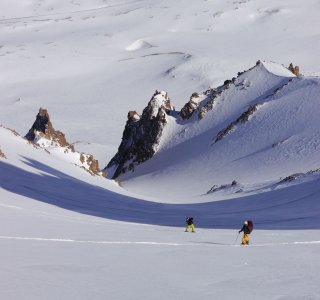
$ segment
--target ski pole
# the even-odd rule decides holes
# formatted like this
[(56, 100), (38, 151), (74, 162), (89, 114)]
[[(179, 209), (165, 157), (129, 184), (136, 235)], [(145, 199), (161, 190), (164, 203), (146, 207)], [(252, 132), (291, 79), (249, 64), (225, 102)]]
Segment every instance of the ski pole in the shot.
[(239, 232), (233, 244), (234, 245), (237, 241), (240, 234)]

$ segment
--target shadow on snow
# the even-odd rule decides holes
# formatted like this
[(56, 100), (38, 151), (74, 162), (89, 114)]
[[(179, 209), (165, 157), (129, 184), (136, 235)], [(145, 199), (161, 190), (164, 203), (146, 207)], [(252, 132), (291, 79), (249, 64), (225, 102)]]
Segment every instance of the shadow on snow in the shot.
[(237, 229), (241, 227), (243, 220), (250, 218), (255, 222), (255, 229), (320, 229), (320, 200), (320, 188), (318, 182), (310, 182), (260, 194), (230, 200), (192, 204), (166, 204), (142, 200), (115, 193), (106, 189), (86, 183), (34, 160), (24, 158), (26, 164), (48, 174), (34, 174), (4, 162), (0, 161), (0, 183), (2, 188), (10, 192), (76, 212), (99, 217), (122, 221), (167, 226), (184, 226), (185, 216), (194, 216), (196, 227), (206, 228)]

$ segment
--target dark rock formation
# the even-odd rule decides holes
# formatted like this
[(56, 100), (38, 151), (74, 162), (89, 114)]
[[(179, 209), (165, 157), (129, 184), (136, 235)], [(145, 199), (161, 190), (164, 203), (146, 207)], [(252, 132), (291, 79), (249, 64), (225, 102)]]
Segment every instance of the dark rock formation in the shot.
[(233, 186), (238, 185), (238, 182), (235, 180), (233, 180), (231, 184)]
[(198, 108), (199, 103), (199, 94), (195, 92), (195, 93), (192, 94), (189, 101), (184, 106), (181, 110), (180, 112), (180, 116), (184, 119), (189, 119), (192, 115), (194, 111)]
[(223, 85), (225, 86), (230, 84), (234, 81), (230, 80), (225, 80)]
[(119, 175), (128, 171), (133, 171), (135, 166), (151, 158), (155, 153), (159, 144), (163, 129), (167, 122), (166, 117), (167, 113), (172, 109), (170, 100), (165, 92), (160, 92), (156, 91), (149, 102), (147, 106), (143, 111), (142, 116), (139, 116), (136, 111), (129, 111), (127, 120), (123, 134), (122, 141), (115, 156), (111, 160), (105, 169), (112, 169), (114, 173), (109, 175), (114, 179), (118, 177)]
[(215, 143), (221, 140), (222, 139), (234, 129), (236, 125), (241, 124), (239, 123), (244, 123), (248, 121), (250, 116), (254, 113), (261, 104), (256, 104), (254, 105), (250, 105), (248, 109), (244, 113), (243, 112), (239, 118), (230, 124), (225, 128), (220, 131), (217, 135), (215, 141)]
[[(255, 66), (244, 72), (238, 72), (237, 77), (234, 77), (230, 80), (225, 80), (222, 86), (220, 86), (214, 89), (210, 89), (208, 90), (204, 93), (207, 97), (207, 99), (203, 101), (206, 103), (201, 107), (200, 107), (198, 115), (199, 120), (203, 119), (205, 115), (208, 111), (212, 110), (217, 99), (220, 96), (233, 85), (242, 89), (246, 89), (250, 87), (251, 83), (245, 79), (241, 82), (237, 83), (237, 79), (243, 74), (253, 69)], [(259, 66), (261, 63), (260, 59), (256, 62), (256, 66)]]
[(51, 140), (56, 143), (60, 146), (63, 147), (68, 147), (73, 153), (74, 151), (74, 146), (69, 144), (66, 140), (65, 135), (61, 132), (54, 129), (50, 120), (50, 117), (47, 110), (48, 109), (40, 108), (38, 113), (36, 117), (36, 119), (28, 133), (26, 134), (25, 138), (30, 141), (35, 141), (36, 135), (37, 132), (41, 136), (43, 136), (50, 140)]
[(203, 119), (206, 113), (211, 110), (213, 109), (214, 103), (218, 96), (221, 95), (222, 91), (218, 92), (214, 89), (213, 89), (206, 95), (208, 96), (208, 100), (200, 109), (198, 115), (199, 120)]
[(297, 174), (293, 174), (288, 176), (281, 180), (280, 180), (278, 184), (281, 184), (291, 182), (296, 180), (300, 178), (302, 178), (306, 176), (304, 173), (295, 173)]
[[(233, 180), (231, 184), (224, 184), (219, 186), (215, 185), (214, 184), (208, 192), (207, 190), (207, 194), (210, 194), (218, 191), (234, 188), (240, 185), (239, 184), (236, 180)], [(240, 189), (236, 188), (238, 189), (233, 192), (238, 193), (242, 191), (242, 189)]]

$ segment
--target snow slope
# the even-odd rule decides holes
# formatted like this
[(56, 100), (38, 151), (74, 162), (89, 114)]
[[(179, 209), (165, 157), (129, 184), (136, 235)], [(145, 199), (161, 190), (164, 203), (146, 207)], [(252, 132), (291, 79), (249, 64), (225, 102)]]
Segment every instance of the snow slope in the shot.
[[(267, 189), (260, 195), (249, 195), (236, 200), (236, 198), (225, 201), (212, 202), (209, 194), (204, 200), (209, 202), (197, 204), (196, 196), (193, 203), (183, 204), (183, 198), (179, 205), (161, 202), (159, 198), (142, 196), (127, 191), (114, 182), (99, 176), (93, 176), (79, 167), (73, 164), (73, 157), (66, 165), (66, 159), (61, 160), (60, 156), (35, 147), (9, 130), (0, 127), (1, 144), (0, 148), (6, 157), (1, 159), (0, 163), (1, 169), (1, 198), (7, 206), (18, 197), (28, 198), (32, 202), (37, 201), (80, 213), (114, 220), (154, 225), (175, 226), (183, 226), (185, 217), (192, 214), (197, 220), (197, 226), (204, 228), (237, 228), (243, 219), (250, 217), (255, 219), (255, 226), (260, 229), (316, 229), (320, 227), (317, 198), (320, 192), (318, 188), (319, 173), (315, 173), (299, 180), (300, 184), (284, 184)], [(183, 182), (176, 178), (176, 184), (181, 186)], [(224, 195), (220, 195), (220, 200), (224, 199)]]
[[(221, 199), (221, 193), (205, 195), (213, 185), (226, 185), (235, 180), (239, 183), (238, 188), (231, 191), (231, 197), (243, 197), (254, 190), (273, 189), (280, 180), (295, 173), (305, 173), (319, 168), (320, 151), (319, 121), (318, 115), (320, 111), (319, 102), (320, 81), (318, 78), (296, 77), (285, 68), (273, 63), (261, 63), (238, 77), (235, 82), (219, 88), (214, 100), (213, 108), (206, 113), (203, 119), (199, 119), (199, 111), (212, 97), (205, 98), (189, 120), (183, 122), (180, 117), (168, 116), (168, 125), (165, 127), (159, 150), (153, 158), (136, 168), (135, 172), (125, 174), (119, 178), (126, 189), (145, 195), (152, 195), (168, 202), (201, 202)], [(256, 109), (246, 122), (234, 123), (250, 107), (257, 105)], [(231, 124), (235, 125), (222, 138), (217, 139), (221, 132)]]
[[(124, 0), (31, 0), (27, 1), (1, 0), (0, 5), (0, 125), (15, 129), (22, 136), (26, 134), (39, 107), (47, 107), (55, 127), (62, 130), (78, 150), (95, 155), (101, 166), (105, 166), (115, 153), (120, 141), (128, 110), (141, 111), (156, 89), (167, 91), (177, 111), (185, 104), (192, 93), (214, 88), (252, 66), (258, 58), (288, 64), (298, 64), (305, 77), (293, 77), (285, 68), (273, 63), (265, 63), (241, 75), (221, 96), (212, 110), (199, 123), (195, 116), (183, 123), (170, 118), (156, 156), (121, 179), (122, 188), (117, 183), (98, 176), (92, 176), (74, 164), (75, 160), (58, 152), (49, 153), (34, 146), (4, 127), (0, 127), (0, 299), (36, 299), (191, 299), (319, 299), (319, 219), (319, 92), (319, 34), (318, 1), (258, 1)], [(231, 132), (215, 144), (217, 134), (236, 119), (253, 104), (262, 103), (246, 123), (238, 125)], [(237, 232), (246, 218), (253, 218), (255, 226), (250, 247), (239, 247), (240, 237)], [(195, 217), (196, 234), (184, 233), (185, 216)], [(298, 172), (293, 181), (287, 176)], [(239, 185), (231, 186), (232, 180), (237, 180)]]
[[(7, 158), (0, 158), (0, 215), (1, 231), (0, 238), (1, 254), (0, 258), (1, 270), (0, 295), (2, 299), (186, 299), (206, 299), (210, 298), (231, 299), (319, 299), (318, 271), (319, 265), (319, 186), (317, 178), (313, 181), (271, 192), (256, 197), (199, 204), (181, 205), (163, 204), (144, 201), (132, 195), (123, 195), (125, 191), (113, 183), (101, 177), (93, 176), (74, 165), (68, 164), (43, 150), (36, 148), (7, 129), (0, 128), (1, 149)], [(245, 248), (238, 246), (240, 239), (237, 233), (243, 219), (249, 216), (255, 220), (255, 229), (251, 237), (252, 246)], [(195, 216), (196, 234), (184, 232), (184, 217), (191, 214)]]

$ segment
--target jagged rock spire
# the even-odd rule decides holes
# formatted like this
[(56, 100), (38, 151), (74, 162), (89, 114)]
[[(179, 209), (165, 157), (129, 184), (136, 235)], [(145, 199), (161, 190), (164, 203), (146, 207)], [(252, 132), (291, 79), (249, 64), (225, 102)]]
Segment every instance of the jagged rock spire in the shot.
[[(76, 152), (73, 145), (67, 142), (65, 134), (60, 131), (54, 129), (50, 120), (50, 117), (47, 109), (40, 107), (39, 111), (36, 117), (36, 119), (28, 133), (26, 134), (25, 138), (31, 142), (36, 143), (45, 148), (47, 148), (49, 144), (51, 148), (52, 147), (60, 147), (64, 149), (64, 153), (72, 152), (77, 154), (76, 155), (79, 159), (79, 165), (92, 174), (97, 174), (100, 172), (98, 162), (91, 154), (87, 154), (81, 153)], [(43, 144), (42, 138), (47, 142)]]
[[(173, 109), (169, 98), (166, 92), (162, 92), (156, 91), (149, 102), (147, 106), (140, 117), (136, 111), (129, 111), (127, 120), (123, 134), (122, 141), (116, 154), (107, 165), (108, 172), (112, 178), (117, 178), (120, 174), (134, 169), (135, 166), (151, 158), (155, 153), (159, 144), (163, 129), (167, 122), (166, 118), (167, 112)], [(112, 168), (113, 172), (109, 171)]]
[(53, 141), (62, 147), (66, 147), (66, 146), (70, 148), (70, 150), (74, 152), (74, 147), (68, 143), (65, 137), (64, 133), (61, 132), (54, 129), (50, 120), (50, 117), (48, 112), (47, 109), (40, 107), (39, 111), (36, 117), (36, 119), (28, 133), (26, 134), (25, 138), (29, 140), (30, 141), (35, 141), (36, 135), (37, 133), (44, 136), (49, 139)]

